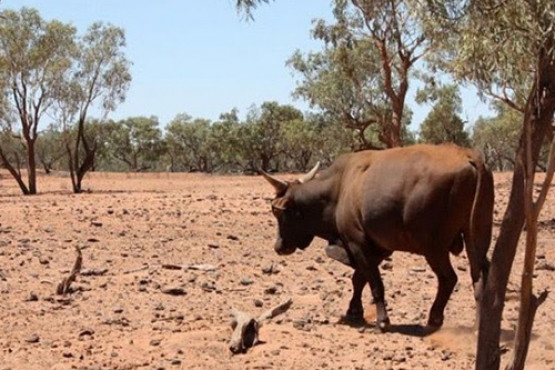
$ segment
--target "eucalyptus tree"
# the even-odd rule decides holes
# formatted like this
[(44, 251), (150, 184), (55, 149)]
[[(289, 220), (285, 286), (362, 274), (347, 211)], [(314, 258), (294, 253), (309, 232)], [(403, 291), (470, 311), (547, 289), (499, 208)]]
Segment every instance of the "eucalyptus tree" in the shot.
[(241, 123), (239, 118), (237, 109), (234, 108), (228, 112), (220, 114), (219, 119), (211, 125), (209, 144), (214, 156), (214, 171), (229, 171), (238, 169), (242, 159), (240, 155), (243, 141), (239, 134), (239, 130)]
[(154, 116), (148, 117), (139, 116), (137, 117), (132, 117), (116, 122), (113, 127), (107, 140), (107, 149), (111, 154), (115, 158), (126, 164), (129, 170), (139, 172), (154, 169), (165, 148), (162, 139), (162, 133), (159, 127), (159, 123), (158, 118)]
[(280, 159), (280, 155), (283, 149), (283, 132), (282, 127), (287, 122), (295, 120), (303, 120), (303, 113), (291, 105), (280, 105), (279, 103), (271, 101), (262, 103), (260, 107), (253, 107), (248, 114), (247, 121), (247, 125), (243, 133), (247, 139), (245, 147), (250, 164), (258, 166), (265, 171), (268, 171), (273, 164), (274, 169), (279, 169)]
[(44, 170), (46, 174), (50, 174), (52, 170), (56, 167), (65, 154), (65, 150), (61, 144), (62, 140), (62, 133), (55, 127), (57, 126), (50, 124), (47, 129), (42, 131), (36, 142), (36, 150), (37, 158)]
[[(0, 13), (0, 91), (9, 107), (1, 112), (5, 119), (8, 114), (7, 128), (11, 135), (19, 139), (24, 146), (26, 154), (27, 184), (23, 179), (23, 173), (16, 168), (17, 164), (11, 161), (8, 147), (0, 144), (0, 159), (19, 185), (24, 194), (36, 194), (37, 190), (35, 145), (39, 134), (39, 127), (41, 120), (57, 99), (57, 95), (63, 87), (65, 74), (71, 66), (75, 45), (74, 39), (76, 31), (74, 27), (55, 20), (46, 22), (35, 9), (23, 8), (19, 11), (5, 10)], [(15, 114), (9, 116), (10, 111)]]
[(424, 142), (436, 144), (451, 142), (459, 145), (468, 147), (470, 144), (469, 135), (464, 129), (464, 122), (459, 115), (462, 110), (462, 102), (459, 91), (457, 86), (453, 84), (437, 87), (433, 85), (421, 90), (417, 94), (416, 101), (420, 103), (433, 102), (434, 104), (428, 115), (422, 123), (420, 129), (420, 140)]
[(65, 75), (65, 83), (64, 88), (59, 90), (56, 114), (64, 132), (64, 144), (67, 154), (68, 167), (70, 172), (73, 190), (76, 194), (82, 191), (82, 181), (86, 173), (94, 167), (95, 157), (99, 143), (97, 137), (86, 133), (89, 112), (93, 107), (99, 112), (102, 120), (120, 104), (124, 101), (131, 81), (130, 63), (124, 53), (124, 48), (126, 44), (125, 33), (122, 28), (100, 22), (96, 22), (91, 25), (86, 32), (77, 42), (77, 51), (71, 68)]
[(178, 170), (211, 172), (213, 167), (213, 153), (210, 147), (211, 124), (209, 120), (199, 118), (195, 119), (184, 113), (180, 113), (166, 126), (164, 139), (167, 147), (166, 153), (170, 158), (172, 171)]
[(358, 142), (357, 149), (369, 149), (387, 145), (387, 128), (391, 120), (391, 111), (388, 107), (387, 100), (382, 84), (377, 52), (372, 43), (368, 40), (353, 42), (347, 34), (338, 35), (336, 30), (333, 38), (327, 36), (328, 31), (321, 22), (313, 33), (315, 37), (334, 40), (324, 44), (324, 50), (303, 55), (298, 49), (288, 61), (288, 65), (302, 76), (294, 92), (295, 96), (305, 98), (312, 107), (317, 107), (325, 114), (355, 133)]
[[(339, 76), (345, 81), (339, 81), (339, 86), (349, 83), (353, 84), (352, 92), (343, 97), (345, 102), (345, 117), (349, 118), (349, 113), (359, 120), (360, 130), (373, 124), (375, 120), (383, 125), (380, 130), (380, 140), (387, 147), (403, 146), (403, 124), (405, 120), (405, 103), (412, 71), (417, 63), (433, 45), (432, 41), (421, 28), (414, 9), (418, 7), (419, 1), (383, 0), (334, 0), (334, 15), (337, 22), (330, 25), (321, 20), (317, 21), (313, 34), (337, 49), (337, 53), (331, 60), (340, 60), (341, 68)], [(237, 0), (237, 10), (249, 12), (258, 4), (269, 1)], [(366, 81), (374, 81), (379, 70), (379, 82), (374, 92), (379, 91), (385, 98), (385, 105), (380, 103), (381, 96), (369, 95), (370, 89)], [(360, 108), (364, 107), (368, 109), (368, 101), (378, 111), (378, 115), (371, 111), (361, 115)], [(348, 104), (354, 97), (357, 104)], [(367, 63), (373, 63), (372, 67), (368, 68)], [(365, 67), (367, 75), (363, 75)]]
[[(430, 32), (440, 45), (432, 61), (459, 81), (473, 84), (483, 93), (495, 98), (521, 114), (522, 121), (520, 135), (515, 157), (515, 165), (509, 201), (493, 251), (491, 267), (485, 283), (481, 307), (482, 313), (479, 330), (476, 365), (477, 369), (497, 369), (500, 365), (499, 341), (506, 288), (525, 219), (527, 228), (527, 247), (521, 291), (522, 297), (513, 358), (509, 368), (523, 368), (535, 313), (541, 299), (532, 295), (532, 280), (535, 252), (535, 233), (537, 217), (549, 186), (545, 183), (539, 197), (535, 202), (532, 197), (534, 174), (544, 140), (552, 130), (555, 106), (555, 2), (548, 0), (510, 2), (502, 0), (460, 2), (432, 0), (424, 3), (422, 18), (425, 29)], [(552, 173), (548, 172), (545, 178), (550, 181)]]
[(515, 162), (515, 152), (518, 147), (522, 124), (522, 114), (503, 103), (498, 101), (492, 104), (496, 112), (495, 116), (486, 118), (481, 117), (475, 122), (472, 135), (472, 139), (473, 145), (481, 150), (484, 155), (486, 161), (491, 168), (498, 171), (514, 170)]

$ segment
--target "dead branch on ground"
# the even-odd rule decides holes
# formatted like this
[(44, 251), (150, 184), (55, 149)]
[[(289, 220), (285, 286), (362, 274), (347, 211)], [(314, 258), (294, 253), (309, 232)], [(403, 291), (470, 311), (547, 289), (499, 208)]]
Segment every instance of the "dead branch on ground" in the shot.
[(71, 283), (75, 281), (77, 274), (79, 274), (81, 270), (82, 264), (82, 256), (81, 249), (77, 245), (75, 248), (77, 254), (75, 262), (71, 271), (68, 277), (65, 278), (58, 284), (56, 293), (59, 295), (65, 295), (70, 292), (70, 287)]

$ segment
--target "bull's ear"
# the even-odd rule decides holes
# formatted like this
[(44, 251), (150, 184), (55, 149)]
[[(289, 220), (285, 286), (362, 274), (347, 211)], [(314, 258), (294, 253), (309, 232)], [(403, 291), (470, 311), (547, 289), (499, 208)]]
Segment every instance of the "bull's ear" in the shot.
[(262, 170), (258, 170), (262, 175), (274, 188), (276, 192), (276, 194), (281, 194), (285, 192), (288, 186), (288, 183), (284, 181), (278, 179), (274, 177)]
[(299, 179), (298, 181), (301, 183), (304, 183), (309, 181), (313, 179), (318, 171), (320, 166), (320, 162), (317, 162), (313, 169), (311, 170), (300, 178)]

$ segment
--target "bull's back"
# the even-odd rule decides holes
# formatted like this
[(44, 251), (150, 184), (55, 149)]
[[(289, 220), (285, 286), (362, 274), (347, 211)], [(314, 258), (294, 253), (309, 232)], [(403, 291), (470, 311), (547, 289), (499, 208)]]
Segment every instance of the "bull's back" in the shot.
[(476, 181), (476, 175), (471, 162), (476, 159), (477, 152), (452, 145), (433, 146), (427, 145), (420, 145), (381, 151), (354, 152), (345, 169), (343, 198), (347, 204), (343, 211), (364, 229), (367, 237), (381, 248), (391, 250), (402, 250), (425, 255), (432, 252), (430, 248), (436, 248), (438, 244), (449, 248), (453, 239), (466, 227), (469, 221)]

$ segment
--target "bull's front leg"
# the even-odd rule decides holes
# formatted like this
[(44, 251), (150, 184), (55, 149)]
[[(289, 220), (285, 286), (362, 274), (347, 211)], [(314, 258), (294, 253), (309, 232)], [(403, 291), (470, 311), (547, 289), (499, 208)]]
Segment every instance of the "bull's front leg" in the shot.
[(353, 294), (345, 317), (348, 321), (355, 322), (359, 322), (364, 320), (364, 311), (361, 299), (363, 290), (366, 283), (366, 280), (363, 273), (356, 269), (355, 265), (345, 247), (340, 240), (332, 242), (330, 241), (328, 245), (325, 249), (326, 255), (330, 258), (340, 262), (355, 269), (352, 278)]
[(366, 281), (370, 284), (373, 299), (376, 306), (377, 318), (377, 326), (383, 332), (388, 330), (390, 326), (390, 320), (387, 313), (385, 299), (385, 292), (382, 278), (379, 269), (379, 265), (383, 259), (391, 253), (383, 253), (377, 250), (376, 253), (366, 252), (356, 244), (349, 244), (350, 254), (356, 263), (355, 272), (353, 276), (353, 297), (350, 304), (349, 310), (353, 309), (356, 310), (359, 305), (362, 312), (362, 305), (360, 301), (362, 290)]

